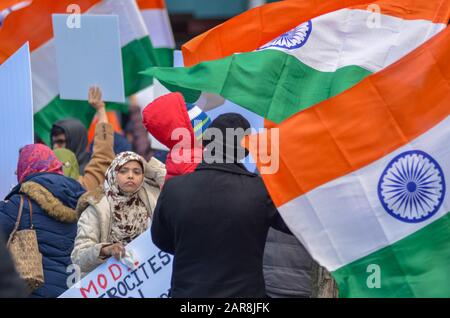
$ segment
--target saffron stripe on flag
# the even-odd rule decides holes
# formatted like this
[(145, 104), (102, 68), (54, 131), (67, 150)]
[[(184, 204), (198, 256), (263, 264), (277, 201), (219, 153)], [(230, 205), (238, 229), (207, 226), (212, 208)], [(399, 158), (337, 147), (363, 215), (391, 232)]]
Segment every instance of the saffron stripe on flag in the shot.
[(283, 33), (288, 31), (295, 27), (299, 24), (317, 16), (354, 5), (371, 3), (373, 0), (331, 0), (318, 2), (315, 0), (306, 0), (302, 1), (281, 1), (260, 6), (247, 11), (211, 29), (191, 40), (182, 46), (183, 57), (185, 66), (191, 66), (201, 62), (223, 58), (237, 52), (248, 52), (254, 50)]
[[(356, 86), (337, 96), (297, 114), (278, 125), (280, 140), (279, 149), (280, 169), (273, 174), (262, 174), (266, 187), (287, 225), (317, 261), (336, 277), (342, 297), (449, 297), (450, 275), (445, 275), (450, 267), (449, 213), (450, 209), (450, 193), (444, 180), (450, 168), (450, 149), (445, 146), (450, 137), (450, 84), (450, 27), (438, 35), (402, 59), (385, 69), (368, 77)], [(371, 289), (367, 283), (369, 266), (379, 265), (383, 278), (380, 289)], [(258, 151), (267, 156), (267, 149), (257, 149), (257, 138), (265, 135), (248, 137), (250, 153), (258, 160), (258, 167), (263, 171)]]
[[(288, 34), (282, 36), (266, 44), (256, 52), (235, 54), (226, 58), (199, 64), (190, 68), (154, 68), (144, 72), (150, 76), (154, 76), (170, 89), (180, 91), (189, 103), (199, 95), (200, 91), (218, 94), (267, 119), (279, 123), (292, 115), (313, 105), (336, 95), (351, 87), (373, 72), (377, 72), (401, 58), (425, 42), (445, 28), (445, 24), (424, 20), (403, 20), (397, 17), (381, 14), (379, 18), (381, 26), (371, 28), (367, 24), (373, 13), (358, 9), (343, 9), (316, 18), (298, 26)], [(421, 11), (423, 17), (440, 14), (443, 10), (438, 3)], [(418, 15), (418, 11), (413, 10), (411, 14)], [(404, 9), (399, 9), (398, 16)]]
[[(279, 206), (325, 183), (363, 167), (411, 141), (436, 125), (450, 114), (450, 84), (450, 64), (446, 62), (450, 53), (450, 27), (438, 35), (386, 69), (368, 77), (357, 85), (341, 94), (312, 107), (293, 116), (276, 127), (280, 129), (280, 153), (281, 157), (280, 168), (277, 173), (263, 176), (274, 201)], [(250, 138), (250, 150), (254, 158), (258, 158), (257, 135)], [(262, 155), (267, 155), (266, 149), (259, 149)], [(418, 90), (417, 83), (422, 84)]]

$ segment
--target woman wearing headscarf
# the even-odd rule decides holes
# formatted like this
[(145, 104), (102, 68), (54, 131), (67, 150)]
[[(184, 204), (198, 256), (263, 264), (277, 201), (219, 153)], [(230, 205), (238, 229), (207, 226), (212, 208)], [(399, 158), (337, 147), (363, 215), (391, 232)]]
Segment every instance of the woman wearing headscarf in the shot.
[(79, 212), (83, 211), (78, 222), (78, 230), (73, 251), (71, 256), (73, 263), (79, 265), (83, 276), (90, 272), (112, 255), (119, 259), (125, 254), (124, 246), (147, 230), (165, 177), (166, 171), (164, 165), (153, 157), (148, 163), (138, 154), (131, 152), (123, 152), (118, 155), (107, 170), (103, 189), (88, 192), (81, 198), (77, 208)]
[(8, 235), (12, 232), (17, 219), (21, 197), (24, 199), (23, 210), (18, 230), (30, 229), (30, 210), (32, 214), (32, 223), (36, 232), (39, 250), (43, 257), (44, 285), (33, 291), (31, 297), (47, 297), (56, 298), (68, 288), (66, 280), (68, 276), (67, 269), (71, 264), (70, 255), (72, 250), (77, 229), (77, 222), (78, 216), (75, 210), (79, 198), (85, 192), (79, 182), (63, 175), (62, 163), (56, 157), (49, 147), (41, 144), (34, 144), (23, 147), (20, 151), (17, 169), (18, 185), (9, 193), (4, 201), (0, 202), (0, 231)]

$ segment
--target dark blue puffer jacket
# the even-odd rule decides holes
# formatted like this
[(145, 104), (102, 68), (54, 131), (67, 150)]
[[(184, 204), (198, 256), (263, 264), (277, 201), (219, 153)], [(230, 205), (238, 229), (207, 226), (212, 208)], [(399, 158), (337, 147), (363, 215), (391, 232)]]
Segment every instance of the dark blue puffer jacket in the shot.
[[(61, 175), (50, 173), (38, 173), (27, 177), (22, 183), (16, 186), (0, 205), (0, 230), (7, 235), (12, 232), (16, 221), (20, 202), (20, 193), (31, 199), (33, 214), (33, 222), (38, 241), (39, 249), (43, 256), (44, 286), (34, 291), (31, 297), (45, 297), (56, 298), (67, 289), (67, 278), (69, 274), (65, 271), (71, 263), (70, 255), (72, 251), (77, 231), (77, 224), (78, 216), (75, 210), (78, 199), (85, 191), (77, 181)], [(24, 205), (19, 230), (30, 228), (30, 220), (28, 204), (25, 196)]]

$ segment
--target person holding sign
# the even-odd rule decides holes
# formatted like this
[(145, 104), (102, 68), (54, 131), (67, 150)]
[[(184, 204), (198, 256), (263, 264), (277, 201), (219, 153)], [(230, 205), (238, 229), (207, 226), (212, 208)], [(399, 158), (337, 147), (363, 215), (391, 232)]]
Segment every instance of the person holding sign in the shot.
[(77, 210), (82, 213), (78, 223), (78, 230), (74, 248), (71, 256), (73, 263), (79, 266), (83, 277), (105, 261), (109, 257), (113, 256), (120, 260), (125, 254), (125, 246), (148, 229), (166, 173), (165, 166), (153, 157), (148, 163), (138, 154), (131, 152), (121, 152), (113, 161), (107, 171), (103, 189), (99, 189), (87, 193), (80, 199)]
[(68, 119), (60, 121), (54, 124), (51, 131), (52, 139), (52, 146), (54, 150), (64, 148), (71, 150), (76, 155), (80, 169), (80, 175), (77, 179), (86, 190), (93, 190), (104, 181), (104, 175), (106, 170), (111, 163), (115, 156), (113, 148), (114, 140), (114, 134), (113, 127), (108, 121), (105, 109), (105, 104), (102, 100), (102, 93), (99, 87), (90, 87), (88, 96), (89, 104), (97, 111), (98, 119), (95, 132), (93, 152), (91, 159), (89, 161), (89, 155), (86, 151), (87, 143), (87, 131), (83, 124), (78, 120), (74, 119)]

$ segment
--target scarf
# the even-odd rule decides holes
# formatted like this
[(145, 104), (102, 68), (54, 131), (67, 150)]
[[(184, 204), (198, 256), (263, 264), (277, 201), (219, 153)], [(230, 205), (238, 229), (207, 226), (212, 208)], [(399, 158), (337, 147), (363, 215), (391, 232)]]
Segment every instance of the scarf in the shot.
[(62, 162), (64, 175), (73, 179), (78, 180), (80, 175), (79, 170), (79, 166), (76, 157), (73, 152), (68, 149), (64, 148), (59, 148), (54, 150), (54, 153), (58, 159)]
[(17, 168), (17, 172), (18, 182), (20, 183), (28, 176), (35, 173), (46, 172), (52, 173), (63, 174), (62, 164), (57, 158), (50, 148), (45, 145), (41, 144), (31, 144), (23, 147), (20, 151), (18, 163)]
[(126, 164), (131, 161), (138, 161), (144, 169), (145, 163), (144, 158), (133, 152), (123, 152), (117, 155), (108, 169), (105, 176), (104, 189), (111, 211), (112, 221), (110, 236), (111, 243), (121, 243), (125, 245), (147, 230), (148, 226), (149, 212), (146, 206), (139, 195), (139, 193), (143, 186), (144, 180), (137, 190), (133, 193), (129, 194), (123, 193), (118, 186), (117, 175), (120, 169)]

